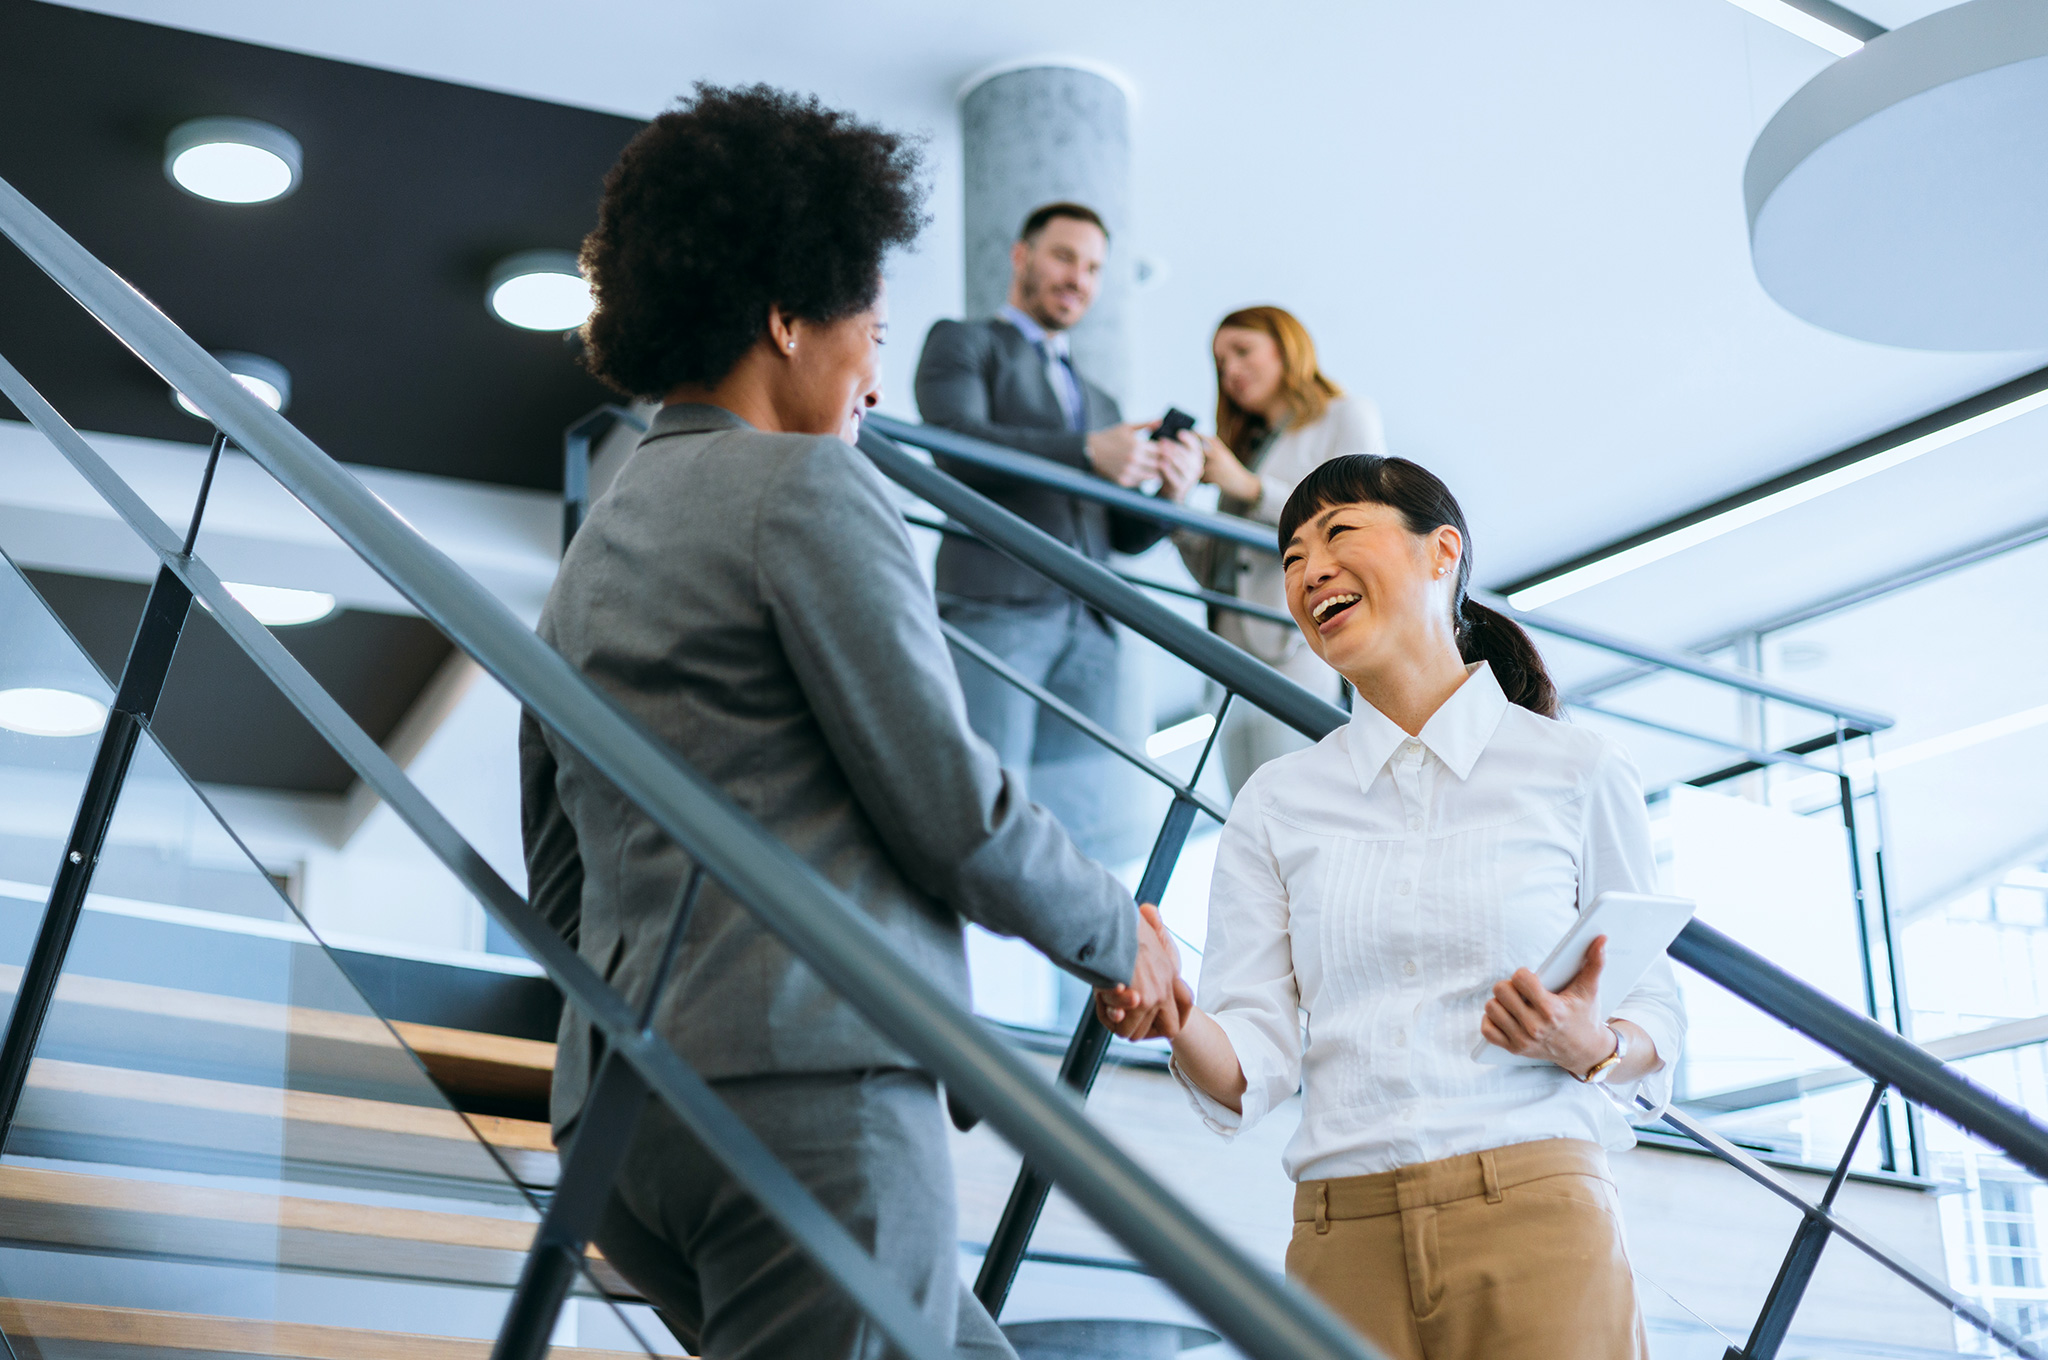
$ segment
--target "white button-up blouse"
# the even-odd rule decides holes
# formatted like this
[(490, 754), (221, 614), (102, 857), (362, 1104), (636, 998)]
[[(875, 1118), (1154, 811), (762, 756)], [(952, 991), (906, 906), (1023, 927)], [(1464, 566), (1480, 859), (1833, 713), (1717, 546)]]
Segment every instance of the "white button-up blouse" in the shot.
[(1660, 960), (1613, 1013), (1640, 1026), (1655, 1043), (1663, 1068), (1627, 1088), (1583, 1084), (1554, 1066), (1494, 1066), (1472, 1058), (1492, 985), (1541, 960), (1603, 890), (1654, 892), (1653, 856), (1639, 777), (1626, 755), (1598, 734), (1512, 706), (1484, 662), (1413, 739), (1366, 703), (1318, 745), (1265, 764), (1240, 792), (1219, 842), (1197, 1000), (1226, 1032), (1248, 1080), (1239, 1115), (1178, 1076), (1211, 1129), (1230, 1137), (1303, 1087), (1303, 1120), (1283, 1159), (1296, 1181), (1368, 1174), (1521, 1142), (1570, 1137), (1624, 1149), (1635, 1139), (1616, 1102), (1639, 1093), (1663, 1108), (1686, 1030), (1682, 1001), (1668, 960)]

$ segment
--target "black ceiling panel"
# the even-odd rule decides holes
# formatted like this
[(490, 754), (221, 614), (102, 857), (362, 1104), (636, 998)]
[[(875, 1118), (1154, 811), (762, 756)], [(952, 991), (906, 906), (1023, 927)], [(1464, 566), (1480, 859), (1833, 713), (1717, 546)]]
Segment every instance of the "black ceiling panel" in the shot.
[[(253, 351), (283, 363), (295, 384), (289, 418), (336, 459), (535, 489), (559, 490), (561, 428), (608, 395), (580, 369), (562, 336), (513, 330), (492, 319), (482, 301), (488, 271), (500, 257), (522, 248), (574, 248), (591, 225), (603, 174), (638, 126), (633, 120), (22, 0), (0, 0), (0, 174), (209, 348)], [(164, 385), (0, 239), (0, 348), (78, 428), (204, 443), (204, 426), (172, 408)], [(304, 146), (304, 180), (295, 194), (267, 204), (227, 205), (196, 199), (173, 187), (161, 170), (166, 133), (181, 120), (210, 114), (256, 117), (289, 130)]]
[[(351, 784), (353, 773), (204, 610), (194, 605), (152, 726), (161, 744), (197, 781), (312, 793), (342, 793)], [(452, 650), (435, 627), (416, 617), (344, 609), (319, 622), (275, 630), (275, 635), (373, 739), (384, 741)], [(110, 681), (120, 670), (149, 589), (146, 585), (30, 569), (22, 573)]]

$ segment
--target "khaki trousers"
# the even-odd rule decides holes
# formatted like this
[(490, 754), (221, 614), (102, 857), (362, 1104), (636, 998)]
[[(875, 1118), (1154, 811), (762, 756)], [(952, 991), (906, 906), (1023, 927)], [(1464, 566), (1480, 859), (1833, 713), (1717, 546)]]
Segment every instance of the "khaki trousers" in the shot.
[(1521, 1144), (1372, 1175), (1300, 1183), (1286, 1270), (1392, 1360), (1646, 1360), (1648, 1349), (1624, 1246), (1615, 1190), (1602, 1148), (1587, 1141), (1560, 1139)]

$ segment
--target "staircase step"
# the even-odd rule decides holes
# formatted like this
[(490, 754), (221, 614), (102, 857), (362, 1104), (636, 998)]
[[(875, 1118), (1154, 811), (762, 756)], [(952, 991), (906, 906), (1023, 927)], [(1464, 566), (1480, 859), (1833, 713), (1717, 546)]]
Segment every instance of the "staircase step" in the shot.
[[(42, 1360), (138, 1360), (141, 1355), (169, 1352), (189, 1360), (222, 1357), (267, 1357), (271, 1360), (487, 1360), (493, 1345), (489, 1341), (227, 1317), (16, 1299), (0, 1299), (0, 1330), (17, 1342), (30, 1342)], [(646, 1360), (633, 1352), (554, 1346), (549, 1360)]]
[(40, 1057), (33, 1062), (16, 1121), (17, 1130), (116, 1138), (349, 1167), (498, 1182), (502, 1174), (476, 1141), (470, 1125), (498, 1151), (526, 1185), (552, 1186), (559, 1167), (547, 1124), (489, 1116), (461, 1116), (446, 1108), (340, 1096)]
[[(233, 1262), (352, 1275), (506, 1287), (515, 1283), (535, 1232), (532, 1223), (508, 1218), (377, 1205), (0, 1164), (0, 1238), (19, 1245), (111, 1253), (130, 1257)], [(593, 1275), (608, 1292), (631, 1298), (636, 1293), (593, 1251)]]
[[(379, 1018), (72, 973), (60, 978), (46, 1041), (107, 1053), (160, 1056), (185, 1062), (289, 1070), (348, 1084), (418, 1087), (421, 1078), (405, 1048), (409, 1046), (450, 1095), (525, 1102), (544, 1109), (554, 1061), (555, 1044), (407, 1022), (389, 1025)], [(18, 990), (21, 968), (0, 965), (0, 1006)]]

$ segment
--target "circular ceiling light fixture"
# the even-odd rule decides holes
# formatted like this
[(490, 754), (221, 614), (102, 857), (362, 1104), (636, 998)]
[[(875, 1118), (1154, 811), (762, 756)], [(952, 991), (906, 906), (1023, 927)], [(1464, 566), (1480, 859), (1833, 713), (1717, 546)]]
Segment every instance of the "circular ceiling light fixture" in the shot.
[(263, 202), (287, 196), (299, 186), (302, 169), (302, 150), (294, 136), (271, 124), (242, 117), (204, 117), (181, 123), (168, 135), (164, 171), (174, 184), (192, 195), (214, 201), (239, 204)]
[[(282, 411), (289, 405), (291, 394), (291, 378), (288, 370), (275, 361), (258, 355), (236, 351), (214, 351), (211, 356), (226, 368), (239, 384), (275, 411)], [(188, 414), (203, 419), (208, 417), (180, 391), (172, 391), (174, 403)]]
[(223, 588), (261, 624), (267, 627), (290, 627), (316, 622), (334, 613), (337, 606), (336, 596), (326, 592), (234, 582), (222, 582)]
[(532, 250), (506, 257), (492, 272), (486, 294), (488, 309), (502, 322), (518, 328), (539, 331), (566, 331), (581, 325), (591, 312), (593, 303), (589, 287), (580, 274), (575, 254), (561, 250)]
[(2048, 250), (2043, 249), (2042, 223), (2048, 222), (2048, 7), (2037, 0), (1969, 0), (1873, 38), (1860, 51), (1831, 65), (1791, 97), (1760, 133), (1746, 165), (1744, 187), (1755, 273), (1766, 292), (1793, 314), (1836, 333), (1882, 344), (1930, 350), (1994, 351), (2048, 348)]
[(0, 728), (26, 735), (44, 737), (72, 737), (92, 734), (101, 730), (106, 716), (106, 706), (93, 698), (67, 690), (48, 688), (23, 687), (0, 690)]

